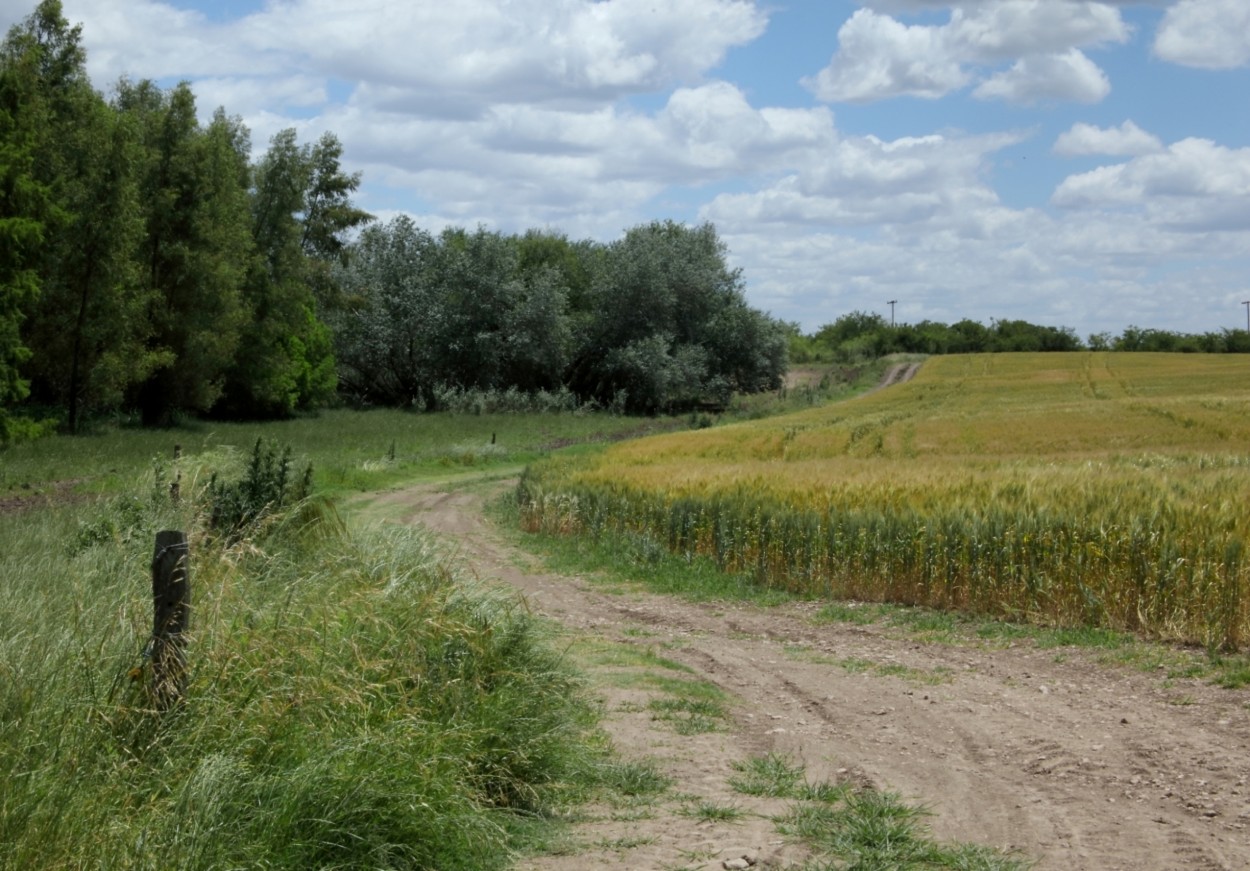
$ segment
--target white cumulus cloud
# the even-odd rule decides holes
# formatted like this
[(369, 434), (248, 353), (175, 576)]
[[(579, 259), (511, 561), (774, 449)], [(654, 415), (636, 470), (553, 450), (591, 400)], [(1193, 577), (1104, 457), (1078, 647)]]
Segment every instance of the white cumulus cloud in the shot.
[(1141, 156), (1122, 164), (1102, 167), (1066, 178), (1053, 193), (1052, 203), (1063, 208), (1096, 210), (1129, 207), (1138, 209), (1151, 224), (1172, 229), (1199, 231), (1250, 229), (1250, 148), (1232, 149), (1200, 138), (1186, 138), (1158, 153)]
[(1229, 69), (1250, 64), (1250, 4), (1243, 0), (1182, 0), (1168, 9), (1159, 28), (1154, 45), (1154, 51), (1160, 58), (1183, 65), (1211, 69)]
[(179, 10), (158, 0), (65, 0), (65, 15), (91, 35), (91, 73), (104, 86), (122, 74), (152, 78), (253, 76), (262, 90), (265, 77), (279, 70), (349, 82), (369, 82), (393, 103), (396, 91), (409, 92), (413, 106), (440, 100), (473, 106), (506, 101), (602, 101), (694, 81), (721, 61), (729, 49), (757, 38), (767, 25), (767, 15), (750, 0), (688, 0), (677, 5), (648, 0), (514, 0), (505, 4), (491, 0), (399, 4), (385, 0), (281, 0), (243, 18), (217, 24), (198, 12)]
[(1077, 123), (1058, 137), (1052, 149), (1054, 153), (1064, 156), (1106, 155), (1115, 156), (1132, 156), (1155, 153), (1162, 150), (1163, 146), (1158, 137), (1142, 129), (1131, 120), (1127, 120), (1118, 127), (1102, 128), (1082, 122)]
[(1083, 103), (1097, 103), (1110, 93), (1111, 85), (1103, 71), (1078, 49), (1073, 48), (1060, 54), (1026, 56), (1017, 61), (1009, 70), (993, 75), (974, 90), (973, 95), (980, 99), (999, 99), (1018, 104), (1032, 104), (1059, 101), (1071, 101)]
[(905, 25), (890, 17), (861, 8), (843, 24), (838, 35), (839, 49), (829, 65), (815, 76), (804, 80), (804, 84), (821, 100), (857, 102), (905, 95), (932, 98), (939, 97), (964, 86), (970, 80), (946, 44), (946, 35), (940, 28)]
[[(1078, 48), (1126, 42), (1131, 34), (1117, 7), (1087, 0), (983, 0), (959, 3), (897, 0), (869, 5), (903, 13), (951, 8), (948, 22), (938, 25), (907, 24), (874, 8), (859, 8), (838, 31), (838, 50), (824, 69), (803, 82), (818, 98), (827, 101), (865, 102), (899, 96), (938, 98), (983, 78), (977, 96), (1027, 103), (1048, 100), (1099, 101), (1111, 89), (1104, 73)], [(1016, 62), (1009, 70), (993, 72), (994, 68), (1009, 60)]]
[(886, 141), (873, 136), (842, 138), (830, 149), (812, 155), (811, 161), (772, 183), (749, 193), (719, 195), (704, 207), (700, 217), (728, 227), (741, 227), (744, 222), (776, 225), (842, 227), (887, 225), (898, 232), (922, 232), (935, 226), (970, 235), (983, 235), (994, 222), (984, 217), (998, 209), (997, 197), (981, 178), (986, 155), (1023, 140), (1021, 135), (958, 136), (934, 134)]
[(971, 60), (990, 61), (1061, 52), (1073, 47), (1125, 42), (1129, 36), (1128, 28), (1117, 10), (1103, 3), (1080, 0), (997, 0), (997, 2), (955, 7), (948, 28), (952, 42), (962, 56)]

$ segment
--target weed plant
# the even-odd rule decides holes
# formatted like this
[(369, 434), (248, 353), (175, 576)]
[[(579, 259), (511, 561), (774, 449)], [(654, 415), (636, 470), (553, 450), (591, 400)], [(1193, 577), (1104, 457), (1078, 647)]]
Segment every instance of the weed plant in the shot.
[[(593, 789), (648, 789), (657, 775), (610, 765), (577, 683), (536, 622), (512, 600), (460, 582), (422, 534), (409, 528), (348, 529), (328, 505), (296, 502), (231, 538), (209, 535), (205, 502), (209, 477), (197, 456), (182, 459), (182, 499), (169, 500), (167, 470), (152, 471), (138, 493), (93, 506), (71, 505), (0, 517), (0, 768), (0, 868), (497, 868), (562, 806)], [(143, 657), (152, 622), (148, 569), (153, 531), (170, 526), (190, 532), (193, 601), (187, 691), (183, 703), (161, 714), (153, 703)]]
[(210, 477), (206, 495), (209, 527), (232, 538), (239, 538), (270, 515), (278, 513), (291, 502), (298, 502), (308, 497), (312, 488), (312, 467), (308, 464), (296, 480), (292, 480), (292, 463), (290, 446), (286, 446), (280, 454), (276, 444), (265, 444), (263, 439), (257, 438), (245, 475), (237, 480), (228, 482), (221, 481), (215, 473)]

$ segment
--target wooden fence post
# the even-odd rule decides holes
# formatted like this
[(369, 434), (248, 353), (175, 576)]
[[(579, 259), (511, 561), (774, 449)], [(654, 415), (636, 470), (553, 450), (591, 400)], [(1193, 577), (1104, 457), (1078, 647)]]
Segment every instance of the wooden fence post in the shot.
[[(173, 503), (178, 503), (180, 500), (180, 484), (181, 472), (176, 467), (174, 480), (169, 485), (170, 496)], [(181, 457), (181, 444), (174, 444), (173, 458), (175, 462), (175, 467), (177, 466), (177, 462)]]
[(186, 686), (186, 672), (185, 633), (188, 629), (191, 603), (189, 568), (189, 546), (186, 534), (180, 531), (165, 530), (157, 532), (152, 563), (152, 578), (154, 617), (151, 654), (153, 695), (160, 710), (167, 710), (183, 698)]

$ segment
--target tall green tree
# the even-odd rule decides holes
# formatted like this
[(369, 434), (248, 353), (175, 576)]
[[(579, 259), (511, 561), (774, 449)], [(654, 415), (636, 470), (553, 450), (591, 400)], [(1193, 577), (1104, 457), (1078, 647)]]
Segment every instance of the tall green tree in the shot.
[(57, 223), (44, 250), (44, 295), (31, 320), (29, 337), (39, 365), (33, 370), (39, 392), (66, 409), (68, 430), (77, 432), (83, 412), (119, 406), (127, 388), (147, 377), (163, 358), (146, 347), (148, 293), (141, 283), (136, 255), (143, 230), (135, 174), (137, 141), (130, 126), (94, 93), (85, 93), (73, 120), (67, 119), (59, 141), (63, 150), (59, 193), (64, 219)]
[(283, 416), (292, 412), (300, 400), (300, 370), (307, 365), (299, 335), (314, 301), (307, 283), (299, 213), (303, 212), (311, 172), (292, 128), (275, 135), (266, 154), (254, 168), (250, 204), (250, 224), (255, 251), (243, 289), (247, 314), (238, 351), (228, 371), (224, 393), (215, 411), (232, 416), (257, 417)]
[(10, 408), (28, 395), (28, 382), (21, 376), (20, 367), (31, 355), (22, 340), (20, 329), (26, 313), (38, 297), (40, 288), (38, 272), (34, 267), (44, 235), (44, 220), (50, 208), (49, 191), (34, 176), (34, 138), (28, 126), (24, 124), (16, 71), (6, 55), (0, 68), (0, 445), (10, 439), (12, 426)]
[(565, 282), (565, 274), (557, 268), (546, 267), (523, 271), (509, 283), (509, 304), (501, 321), (502, 341), (500, 383), (523, 391), (554, 390), (563, 386), (565, 371), (571, 359), (574, 346), (575, 327), (570, 314), (569, 289)]
[(439, 375), (439, 348), (436, 340), (444, 317), (443, 301), (433, 279), (439, 254), (436, 240), (404, 215), (385, 223), (368, 226), (354, 243), (347, 264), (338, 270), (338, 281), (344, 290), (344, 304), (331, 314), (341, 389), (352, 401), (363, 404), (426, 405)]
[(327, 313), (343, 303), (341, 288), (335, 282), (335, 267), (343, 265), (347, 259), (350, 233), (374, 220), (372, 215), (354, 205), (352, 195), (360, 188), (361, 173), (346, 173), (340, 164), (344, 148), (333, 133), (325, 133), (305, 154), (309, 169), (309, 180), (304, 206), (301, 243), (308, 260), (309, 280), (320, 312)]
[(250, 177), (248, 132), (239, 121), (218, 110), (207, 126), (197, 121), (194, 96), (186, 82), (167, 92), (150, 82), (119, 84), (116, 107), (138, 127), (143, 153), (143, 173), (139, 184), (145, 232), (139, 249), (143, 285), (150, 293), (148, 350), (162, 361), (131, 395), (146, 425), (166, 425), (180, 412), (209, 410), (218, 400), (249, 316), (242, 289), (254, 256), (248, 187)]
[(26, 368), (37, 400), (67, 409), (69, 431), (76, 431), (84, 408), (117, 404), (127, 384), (145, 374), (150, 358), (143, 351), (144, 325), (142, 297), (135, 279), (133, 255), (142, 226), (139, 220), (133, 171), (135, 156), (133, 135), (90, 84), (79, 27), (71, 27), (63, 16), (59, 0), (43, 0), (32, 15), (10, 31), (2, 51), (11, 103), (31, 123), (27, 129), (37, 156), (30, 169), (55, 206), (49, 210), (36, 267), (42, 291), (39, 301), (30, 307), (23, 334), (32, 354)]
[(273, 137), (268, 150), (254, 168), (251, 198), (251, 226), (256, 253), (244, 288), (249, 317), (216, 414), (250, 417), (277, 417), (330, 400), (337, 383), (330, 332), (318, 315), (319, 297), (323, 306), (338, 306), (340, 296), (333, 282), (332, 264), (343, 259), (345, 233), (371, 217), (351, 204), (350, 195), (359, 184), (359, 177), (345, 174), (338, 163), (342, 148), (330, 133), (313, 146), (299, 146), (294, 129), (286, 129)]

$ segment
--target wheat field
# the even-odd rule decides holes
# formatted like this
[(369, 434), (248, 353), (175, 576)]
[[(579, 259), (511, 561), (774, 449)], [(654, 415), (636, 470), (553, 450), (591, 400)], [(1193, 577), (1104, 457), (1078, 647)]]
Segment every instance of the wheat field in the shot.
[(607, 527), (646, 531), (677, 551), (710, 555), (726, 570), (753, 572), (759, 583), (813, 595), (918, 604), (1057, 625), (1105, 626), (1218, 649), (1238, 648), (1250, 629), (1250, 573), (1243, 559), (1250, 522), (1250, 367), (1241, 356), (1087, 353), (971, 355), (929, 359), (911, 383), (783, 417), (624, 443), (593, 457), (541, 463), (527, 475), (520, 488), (528, 525), (591, 533)]

